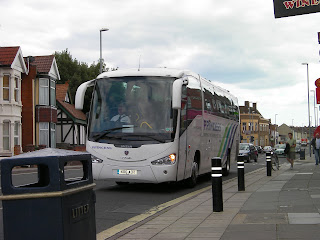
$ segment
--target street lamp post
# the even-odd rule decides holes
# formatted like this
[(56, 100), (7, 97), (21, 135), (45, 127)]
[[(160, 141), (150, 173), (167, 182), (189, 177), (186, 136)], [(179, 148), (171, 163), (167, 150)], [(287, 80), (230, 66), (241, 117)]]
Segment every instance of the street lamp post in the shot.
[(277, 144), (277, 130), (276, 117), (278, 114), (275, 114), (275, 144)]
[[(308, 63), (302, 63), (302, 65), (306, 65), (307, 67), (307, 82), (308, 98), (308, 114), (309, 130), (309, 138), (311, 138), (311, 134), (310, 121), (310, 108), (309, 93), (309, 74)], [(309, 148), (310, 156), (311, 158), (311, 144), (309, 144)]]
[(102, 33), (103, 31), (107, 31), (110, 29), (106, 28), (102, 28), (101, 30), (100, 28), (100, 61), (99, 59), (100, 65), (100, 73), (102, 73)]
[(317, 127), (317, 122), (316, 111), (316, 107), (315, 94), (315, 90), (310, 90), (310, 92), (313, 92), (314, 96), (314, 113), (315, 123), (315, 127)]

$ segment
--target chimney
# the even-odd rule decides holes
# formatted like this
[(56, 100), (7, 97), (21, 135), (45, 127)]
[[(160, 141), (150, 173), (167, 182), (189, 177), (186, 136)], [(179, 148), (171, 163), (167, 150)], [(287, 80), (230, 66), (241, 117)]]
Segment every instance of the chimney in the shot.
[(257, 107), (257, 103), (253, 103), (253, 110), (254, 110), (258, 109), (255, 107)]
[(248, 108), (249, 108), (249, 101), (245, 101), (245, 107)]

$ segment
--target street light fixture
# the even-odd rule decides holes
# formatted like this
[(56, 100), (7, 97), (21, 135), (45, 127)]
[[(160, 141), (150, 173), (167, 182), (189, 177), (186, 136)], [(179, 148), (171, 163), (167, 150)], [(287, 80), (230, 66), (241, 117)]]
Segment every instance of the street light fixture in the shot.
[[(310, 121), (310, 105), (309, 101), (310, 103), (309, 98), (309, 74), (308, 63), (302, 63), (302, 65), (306, 65), (307, 67), (307, 82), (308, 98), (308, 114), (309, 130), (309, 140), (311, 137)], [(309, 148), (310, 156), (311, 158), (311, 144), (309, 144)]]
[(103, 31), (107, 31), (110, 29), (106, 28), (102, 28), (101, 30), (100, 28), (100, 61), (99, 59), (100, 65), (100, 73), (102, 73), (102, 33)]

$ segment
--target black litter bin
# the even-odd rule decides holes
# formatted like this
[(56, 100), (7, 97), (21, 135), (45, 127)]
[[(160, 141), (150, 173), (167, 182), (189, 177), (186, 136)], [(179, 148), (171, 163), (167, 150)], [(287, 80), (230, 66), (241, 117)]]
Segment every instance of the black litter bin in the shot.
[(305, 160), (305, 149), (300, 149), (300, 160)]
[[(4, 238), (7, 240), (28, 239), (51, 240), (79, 240), (83, 239), (87, 240), (96, 239), (95, 212), (95, 195), (93, 189), (95, 185), (93, 182), (91, 159), (90, 154), (64, 150), (49, 148), (1, 160), (1, 183), (3, 195), (1, 197), (3, 208)], [(13, 168), (29, 165), (34, 166), (31, 170), (28, 167), (27, 171), (35, 172), (35, 183), (30, 183), (23, 185), (13, 183)], [(74, 178), (66, 176), (73, 171), (81, 173)], [(70, 162), (77, 165), (70, 166)]]

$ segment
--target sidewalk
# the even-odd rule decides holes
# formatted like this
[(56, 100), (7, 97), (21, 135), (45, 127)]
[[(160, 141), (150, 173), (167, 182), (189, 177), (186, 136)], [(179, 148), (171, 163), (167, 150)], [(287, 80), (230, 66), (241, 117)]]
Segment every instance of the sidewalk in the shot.
[(266, 168), (259, 169), (245, 175), (246, 190), (238, 193), (238, 182), (237, 177), (223, 183), (223, 212), (212, 212), (212, 193), (210, 188), (194, 197), (175, 206), (161, 211), (159, 215), (134, 225), (131, 231), (125, 230), (107, 239), (138, 239), (142, 240), (149, 239), (155, 240), (166, 239), (182, 239), (193, 240), (197, 239), (204, 240), (208, 239), (215, 240), (221, 239), (252, 240), (264, 239), (268, 240), (277, 239), (320, 239), (320, 166), (315, 166), (314, 155), (306, 156), (306, 160), (296, 160), (292, 171), (289, 164), (283, 164), (279, 171), (272, 171), (272, 176), (267, 177)]

